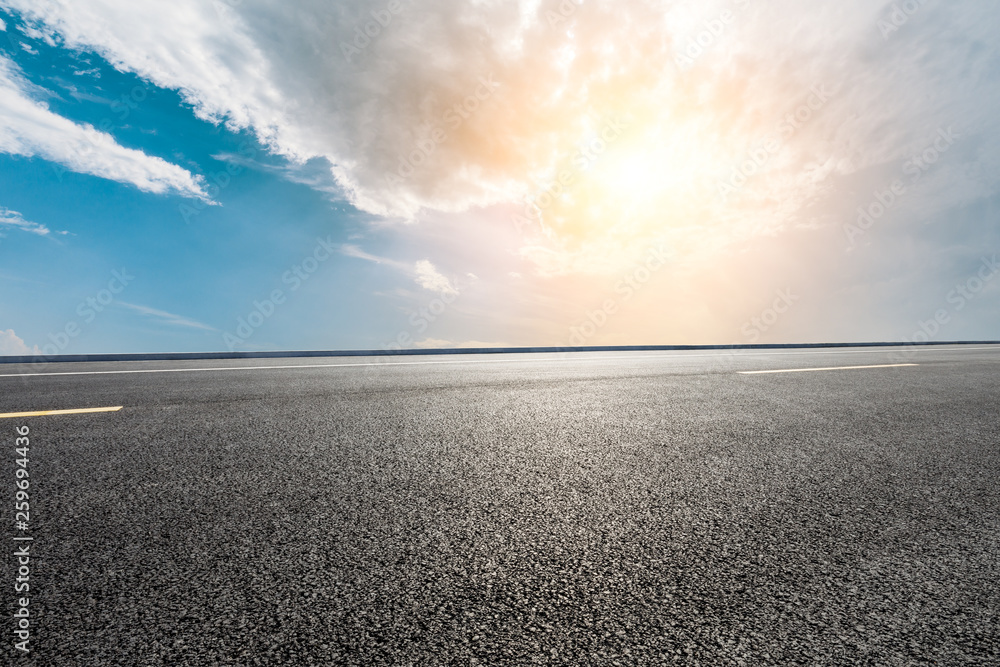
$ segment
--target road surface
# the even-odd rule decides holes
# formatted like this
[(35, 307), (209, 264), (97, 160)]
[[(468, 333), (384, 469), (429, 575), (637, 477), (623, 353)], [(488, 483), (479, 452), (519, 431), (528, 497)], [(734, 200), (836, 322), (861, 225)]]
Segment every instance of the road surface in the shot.
[[(16, 612), (14, 537), (30, 535), (31, 654), (23, 656), (5, 631), (12, 664), (63, 665), (813, 665), (1000, 665), (1000, 347), (800, 351), (610, 353), (371, 359), (359, 358), (0, 365), (0, 413), (119, 407), (115, 412), (0, 418), (7, 457), (7, 555), (1, 564), (8, 618)], [(15, 426), (30, 427), (30, 529), (14, 530)]]

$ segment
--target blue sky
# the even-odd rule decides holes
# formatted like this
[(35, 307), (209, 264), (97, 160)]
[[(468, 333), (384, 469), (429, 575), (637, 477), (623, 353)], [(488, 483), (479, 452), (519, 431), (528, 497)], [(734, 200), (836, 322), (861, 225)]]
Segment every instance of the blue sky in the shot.
[[(225, 337), (277, 288), (290, 295), (266, 327), (237, 349), (383, 346), (375, 332), (391, 331), (399, 319), (392, 307), (381, 307), (371, 299), (371, 290), (392, 290), (396, 277), (377, 270), (379, 265), (341, 255), (330, 258), (305, 281), (282, 278), (312, 254), (320, 238), (338, 248), (363, 236), (377, 252), (382, 244), (370, 227), (372, 216), (286, 175), (287, 161), (271, 158), (252, 133), (232, 131), (196, 117), (176, 92), (163, 90), (133, 74), (118, 72), (99, 57), (46, 44), (19, 31), (17, 18), (3, 14), (7, 30), (3, 53), (17, 63), (26, 79), (43, 90), (48, 109), (79, 124), (89, 124), (112, 135), (123, 146), (160, 157), (204, 177), (213, 204), (173, 193), (152, 194), (129, 184), (75, 171), (40, 157), (0, 154), (0, 202), (32, 224), (33, 229), (3, 228), (2, 246), (3, 312), (6, 324), (34, 346), (58, 345), (60, 352), (89, 351), (209, 350), (229, 349)], [(116, 270), (135, 278), (93, 319), (90, 306), (78, 307), (104, 290)], [(57, 340), (68, 323), (77, 322), (81, 331), (65, 347)]]
[(995, 280), (1000, 186), (1000, 61), (995, 40), (1000, 11), (986, 2), (750, 2), (539, 2), (411, 4), (302, 2), (295, 12), (267, 0), (139, 6), (113, 0), (0, 0), (0, 354), (533, 345), (1000, 339), (1000, 280)]

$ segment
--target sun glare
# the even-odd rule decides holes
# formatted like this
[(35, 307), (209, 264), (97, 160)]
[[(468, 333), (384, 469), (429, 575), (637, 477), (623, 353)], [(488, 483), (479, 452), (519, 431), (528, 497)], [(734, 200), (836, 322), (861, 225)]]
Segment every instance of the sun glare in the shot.
[(657, 195), (664, 187), (669, 187), (671, 176), (671, 165), (665, 163), (656, 155), (647, 149), (645, 150), (623, 151), (619, 154), (610, 156), (603, 168), (598, 168), (595, 175), (602, 182), (602, 187), (610, 197), (632, 200), (646, 200)]
[(612, 215), (617, 223), (642, 226), (644, 221), (653, 217), (662, 220), (665, 212), (690, 208), (701, 194), (698, 184), (704, 181), (711, 167), (703, 151), (696, 150), (697, 138), (686, 134), (678, 129), (675, 137), (658, 126), (623, 138), (621, 142), (611, 146), (586, 175), (585, 196), (604, 215)]

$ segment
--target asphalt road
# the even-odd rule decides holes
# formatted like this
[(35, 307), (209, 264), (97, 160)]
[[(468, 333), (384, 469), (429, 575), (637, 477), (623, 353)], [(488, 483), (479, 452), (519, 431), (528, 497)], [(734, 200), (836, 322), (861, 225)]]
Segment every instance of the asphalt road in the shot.
[[(334, 359), (0, 365), (0, 412), (123, 406), (121, 412), (0, 419), (5, 454), (5, 555), (1, 569), (8, 629), (16, 608), (13, 514), (15, 426), (30, 426), (32, 652), (26, 657), (13, 649), (14, 635), (3, 632), (11, 664), (62, 665), (798, 665), (1000, 665), (1000, 348), (941, 349), (904, 353), (882, 350), (545, 355), (402, 359)], [(917, 365), (749, 375), (740, 371), (904, 364)]]

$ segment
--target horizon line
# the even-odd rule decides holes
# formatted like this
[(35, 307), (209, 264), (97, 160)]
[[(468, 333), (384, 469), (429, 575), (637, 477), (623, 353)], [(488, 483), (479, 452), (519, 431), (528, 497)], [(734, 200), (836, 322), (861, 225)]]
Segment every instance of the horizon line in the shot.
[(928, 347), (954, 345), (1000, 345), (1000, 341), (944, 341), (904, 342), (811, 343), (737, 344), (702, 345), (635, 345), (613, 346), (543, 346), (464, 348), (419, 348), (368, 350), (331, 350), (325, 351), (307, 350), (222, 352), (115, 353), (105, 353), (54, 355), (0, 355), (0, 364), (76, 363), (83, 362), (217, 360), (238, 359), (406, 356), (419, 356), (475, 354), (531, 354), (554, 353), (605, 352), (729, 350), (811, 349), (893, 347)]

